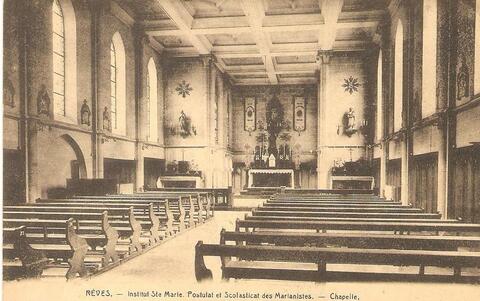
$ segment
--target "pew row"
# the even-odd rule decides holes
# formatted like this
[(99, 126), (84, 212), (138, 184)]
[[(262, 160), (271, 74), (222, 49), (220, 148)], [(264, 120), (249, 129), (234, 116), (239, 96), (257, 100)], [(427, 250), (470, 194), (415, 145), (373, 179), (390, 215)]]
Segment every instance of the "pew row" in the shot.
[[(221, 258), (222, 278), (298, 280), (305, 281), (370, 281), (374, 280), (387, 281), (433, 281), (456, 282), (480, 282), (480, 277), (476, 275), (462, 275), (462, 268), (480, 268), (480, 253), (451, 251), (411, 250), (379, 249), (308, 247), (290, 246), (227, 245), (223, 243), (218, 244), (204, 244), (200, 240), (195, 247), (195, 274), (197, 281), (212, 279), (212, 273), (205, 265), (204, 256), (217, 256)], [(362, 270), (365, 265), (379, 265), (395, 268), (388, 272), (366, 272)], [(450, 275), (425, 273), (425, 266), (454, 269)], [(408, 266), (419, 267), (416, 274), (403, 272), (398, 266)], [(348, 265), (349, 270), (339, 269), (338, 264)], [(236, 256), (236, 260), (231, 258)]]

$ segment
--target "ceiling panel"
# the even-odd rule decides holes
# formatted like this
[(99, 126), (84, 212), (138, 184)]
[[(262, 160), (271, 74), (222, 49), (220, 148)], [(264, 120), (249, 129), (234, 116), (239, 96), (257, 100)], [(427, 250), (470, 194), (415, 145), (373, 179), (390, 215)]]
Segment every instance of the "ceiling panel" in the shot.
[(245, 16), (239, 1), (235, 0), (182, 0), (184, 5), (192, 16), (196, 18), (212, 17), (231, 16)]
[(320, 13), (319, 0), (264, 0), (265, 6), (265, 11), (266, 15), (296, 14), (311, 13)]
[(276, 57), (276, 61), (278, 64), (291, 63), (312, 63), (316, 61), (316, 57), (313, 55), (299, 55), (295, 56), (282, 56)]
[(251, 33), (234, 33), (232, 34), (217, 34), (205, 35), (212, 45), (216, 46), (229, 45), (255, 45), (255, 41)]
[(308, 31), (300, 31), (292, 33), (293, 32), (274, 32), (270, 33), (270, 37), (273, 44), (294, 43), (306, 43), (317, 42), (318, 40), (318, 31), (315, 31), (312, 30)]
[(244, 58), (224, 58), (223, 60), (226, 66), (239, 65), (263, 65), (263, 59), (260, 57), (248, 57)]

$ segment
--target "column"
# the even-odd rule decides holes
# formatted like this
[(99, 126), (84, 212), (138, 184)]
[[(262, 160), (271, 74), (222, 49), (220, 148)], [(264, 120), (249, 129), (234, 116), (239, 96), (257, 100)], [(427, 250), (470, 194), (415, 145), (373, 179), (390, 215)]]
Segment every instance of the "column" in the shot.
[[(52, 20), (51, 11), (54, 0), (41, 0), (34, 3), (25, 0), (24, 5), (23, 20), (25, 32), (23, 50), (22, 65), (24, 93), (24, 101), (25, 105), (22, 113), (25, 119), (25, 123), (23, 127), (24, 133), (26, 184), (26, 199), (27, 203), (33, 203), (37, 199), (41, 197), (41, 177), (39, 167), (40, 154), (39, 141), (39, 130), (44, 127), (42, 121), (53, 118), (53, 99), (52, 90), (53, 86), (52, 37)], [(40, 98), (44, 98), (42, 94), (48, 95), (50, 102), (47, 113), (40, 113), (37, 106)]]
[(27, 138), (27, 180), (28, 186), (27, 203), (34, 203), (36, 199), (41, 197), (40, 181), (39, 168), (38, 164), (39, 160), (38, 138), (37, 121), (30, 120), (28, 124), (28, 128), (26, 130), (28, 131)]
[[(214, 83), (215, 75), (212, 69), (213, 64), (211, 55), (205, 55), (201, 57), (205, 73), (206, 101), (207, 110), (205, 118), (207, 137), (206, 135), (205, 145), (207, 146), (204, 151), (205, 151), (205, 157), (207, 162), (211, 162), (214, 158), (214, 151), (213, 147), (215, 138), (212, 133), (213, 129), (212, 122), (213, 120), (212, 105), (214, 94)], [(214, 188), (214, 177), (213, 168), (212, 164), (207, 164), (205, 170), (205, 187), (210, 188)]]
[(380, 181), (379, 190), (380, 188), (379, 195), (381, 197), (385, 197), (385, 191), (387, 176), (387, 163), (388, 159), (387, 156), (388, 154), (387, 149), (387, 145), (386, 147), (387, 142), (383, 141), (381, 143), (382, 155), (380, 158)]
[(102, 108), (99, 102), (98, 95), (98, 67), (99, 58), (98, 60), (99, 52), (99, 27), (100, 17), (103, 10), (102, 4), (97, 1), (89, 0), (88, 3), (91, 19), (91, 45), (92, 43), (91, 51), (91, 70), (92, 74), (91, 78), (92, 84), (92, 149), (92, 164), (93, 178), (103, 178), (102, 132), (103, 128), (103, 123)]
[(320, 62), (319, 75), (318, 94), (317, 111), (318, 109), (317, 118), (318, 116), (317, 123), (317, 189), (329, 189), (329, 171), (330, 163), (326, 161), (326, 150), (325, 146), (327, 145), (326, 137), (326, 130), (327, 126), (325, 117), (327, 97), (326, 90), (328, 72), (330, 59), (332, 54), (331, 51), (323, 51), (318, 53)]
[(403, 205), (408, 205), (409, 199), (409, 155), (408, 140), (405, 134), (403, 134), (401, 148), (401, 201)]
[(145, 47), (149, 42), (149, 38), (143, 34), (141, 28), (135, 26), (132, 30), (135, 37), (135, 91), (136, 97), (135, 108), (136, 118), (135, 122), (136, 128), (135, 163), (136, 163), (135, 191), (140, 192), (144, 190), (144, 142), (147, 141), (147, 133), (149, 133), (148, 124), (144, 121), (148, 120), (147, 113), (145, 109), (147, 105), (146, 102), (148, 99), (145, 94), (144, 87), (145, 70), (144, 66), (148, 62), (148, 58), (145, 58)]
[(438, 145), (439, 143), (438, 156), (437, 177), (438, 181), (437, 186), (437, 211), (441, 213), (443, 218), (447, 218), (447, 185), (448, 181), (447, 162), (448, 144), (446, 127), (447, 127), (446, 119), (442, 116), (439, 121), (439, 125), (438, 129), (439, 133), (438, 137), (439, 137)]

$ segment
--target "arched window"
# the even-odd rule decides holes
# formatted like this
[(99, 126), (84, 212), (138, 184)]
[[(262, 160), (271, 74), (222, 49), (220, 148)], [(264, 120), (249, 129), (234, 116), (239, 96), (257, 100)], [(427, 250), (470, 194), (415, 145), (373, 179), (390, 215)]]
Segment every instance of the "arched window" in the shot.
[(55, 119), (76, 123), (77, 111), (77, 100), (76, 89), (77, 85), (76, 78), (76, 24), (74, 10), (70, 0), (54, 0), (52, 6), (52, 48), (53, 70), (53, 110)]
[(110, 82), (111, 86), (110, 97), (110, 105), (112, 132), (118, 134), (124, 135), (126, 132), (126, 73), (125, 50), (122, 38), (118, 32), (113, 35), (110, 47)]
[(422, 74), (422, 106), (421, 104), (422, 119), (435, 113), (437, 108), (436, 89), (436, 80), (437, 76), (436, 72), (437, 48), (437, 0), (423, 0), (423, 27)]
[(148, 109), (148, 126), (149, 132), (148, 141), (157, 142), (158, 140), (158, 112), (157, 79), (157, 69), (153, 58), (150, 58), (148, 63), (147, 74), (147, 86), (148, 104), (149, 102)]
[(382, 56), (382, 51), (380, 48), (379, 52), (377, 70), (377, 102), (376, 133), (376, 137), (379, 142), (383, 137), (383, 93), (382, 95), (383, 87), (383, 79), (382, 81), (383, 76), (383, 72), (382, 67), (383, 67)]
[(397, 25), (395, 37), (395, 49), (394, 56), (395, 54), (394, 69), (394, 129), (394, 133), (402, 128), (403, 96), (403, 51), (404, 31), (402, 22), (399, 18)]
[(474, 79), (474, 94), (476, 94), (480, 93), (480, 0), (476, 0), (475, 19), (475, 57), (474, 62), (475, 60)]

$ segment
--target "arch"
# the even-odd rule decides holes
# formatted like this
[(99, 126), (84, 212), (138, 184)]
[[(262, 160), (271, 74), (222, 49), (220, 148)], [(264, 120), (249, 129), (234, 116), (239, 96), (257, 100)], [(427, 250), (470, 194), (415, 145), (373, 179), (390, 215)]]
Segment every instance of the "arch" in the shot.
[(395, 49), (394, 53), (395, 57), (394, 64), (394, 110), (393, 114), (394, 118), (394, 133), (402, 128), (403, 104), (403, 54), (404, 32), (404, 26), (400, 18), (397, 23), (396, 31), (395, 36)]
[(125, 48), (122, 37), (118, 31), (112, 37), (110, 48), (111, 60), (110, 64), (111, 78), (110, 76), (111, 84), (111, 100), (110, 107), (112, 127), (112, 132), (118, 134), (124, 135), (126, 132), (126, 59)]
[(157, 85), (158, 81), (157, 76), (157, 70), (155, 62), (153, 58), (150, 58), (148, 63), (147, 70), (147, 94), (149, 99), (148, 114), (148, 131), (149, 129), (148, 141), (158, 142), (158, 89)]
[(54, 0), (52, 4), (52, 42), (53, 80), (54, 118), (71, 123), (77, 123), (77, 73), (76, 20), (74, 9), (71, 0)]
[(76, 156), (78, 164), (79, 172), (79, 178), (87, 178), (87, 173), (84, 155), (80, 147), (76, 141), (68, 134), (63, 134), (63, 135), (59, 137), (64, 140), (73, 150)]
[(376, 133), (376, 137), (379, 142), (383, 137), (383, 81), (383, 64), (382, 51), (380, 48), (378, 56), (377, 71), (377, 102)]

